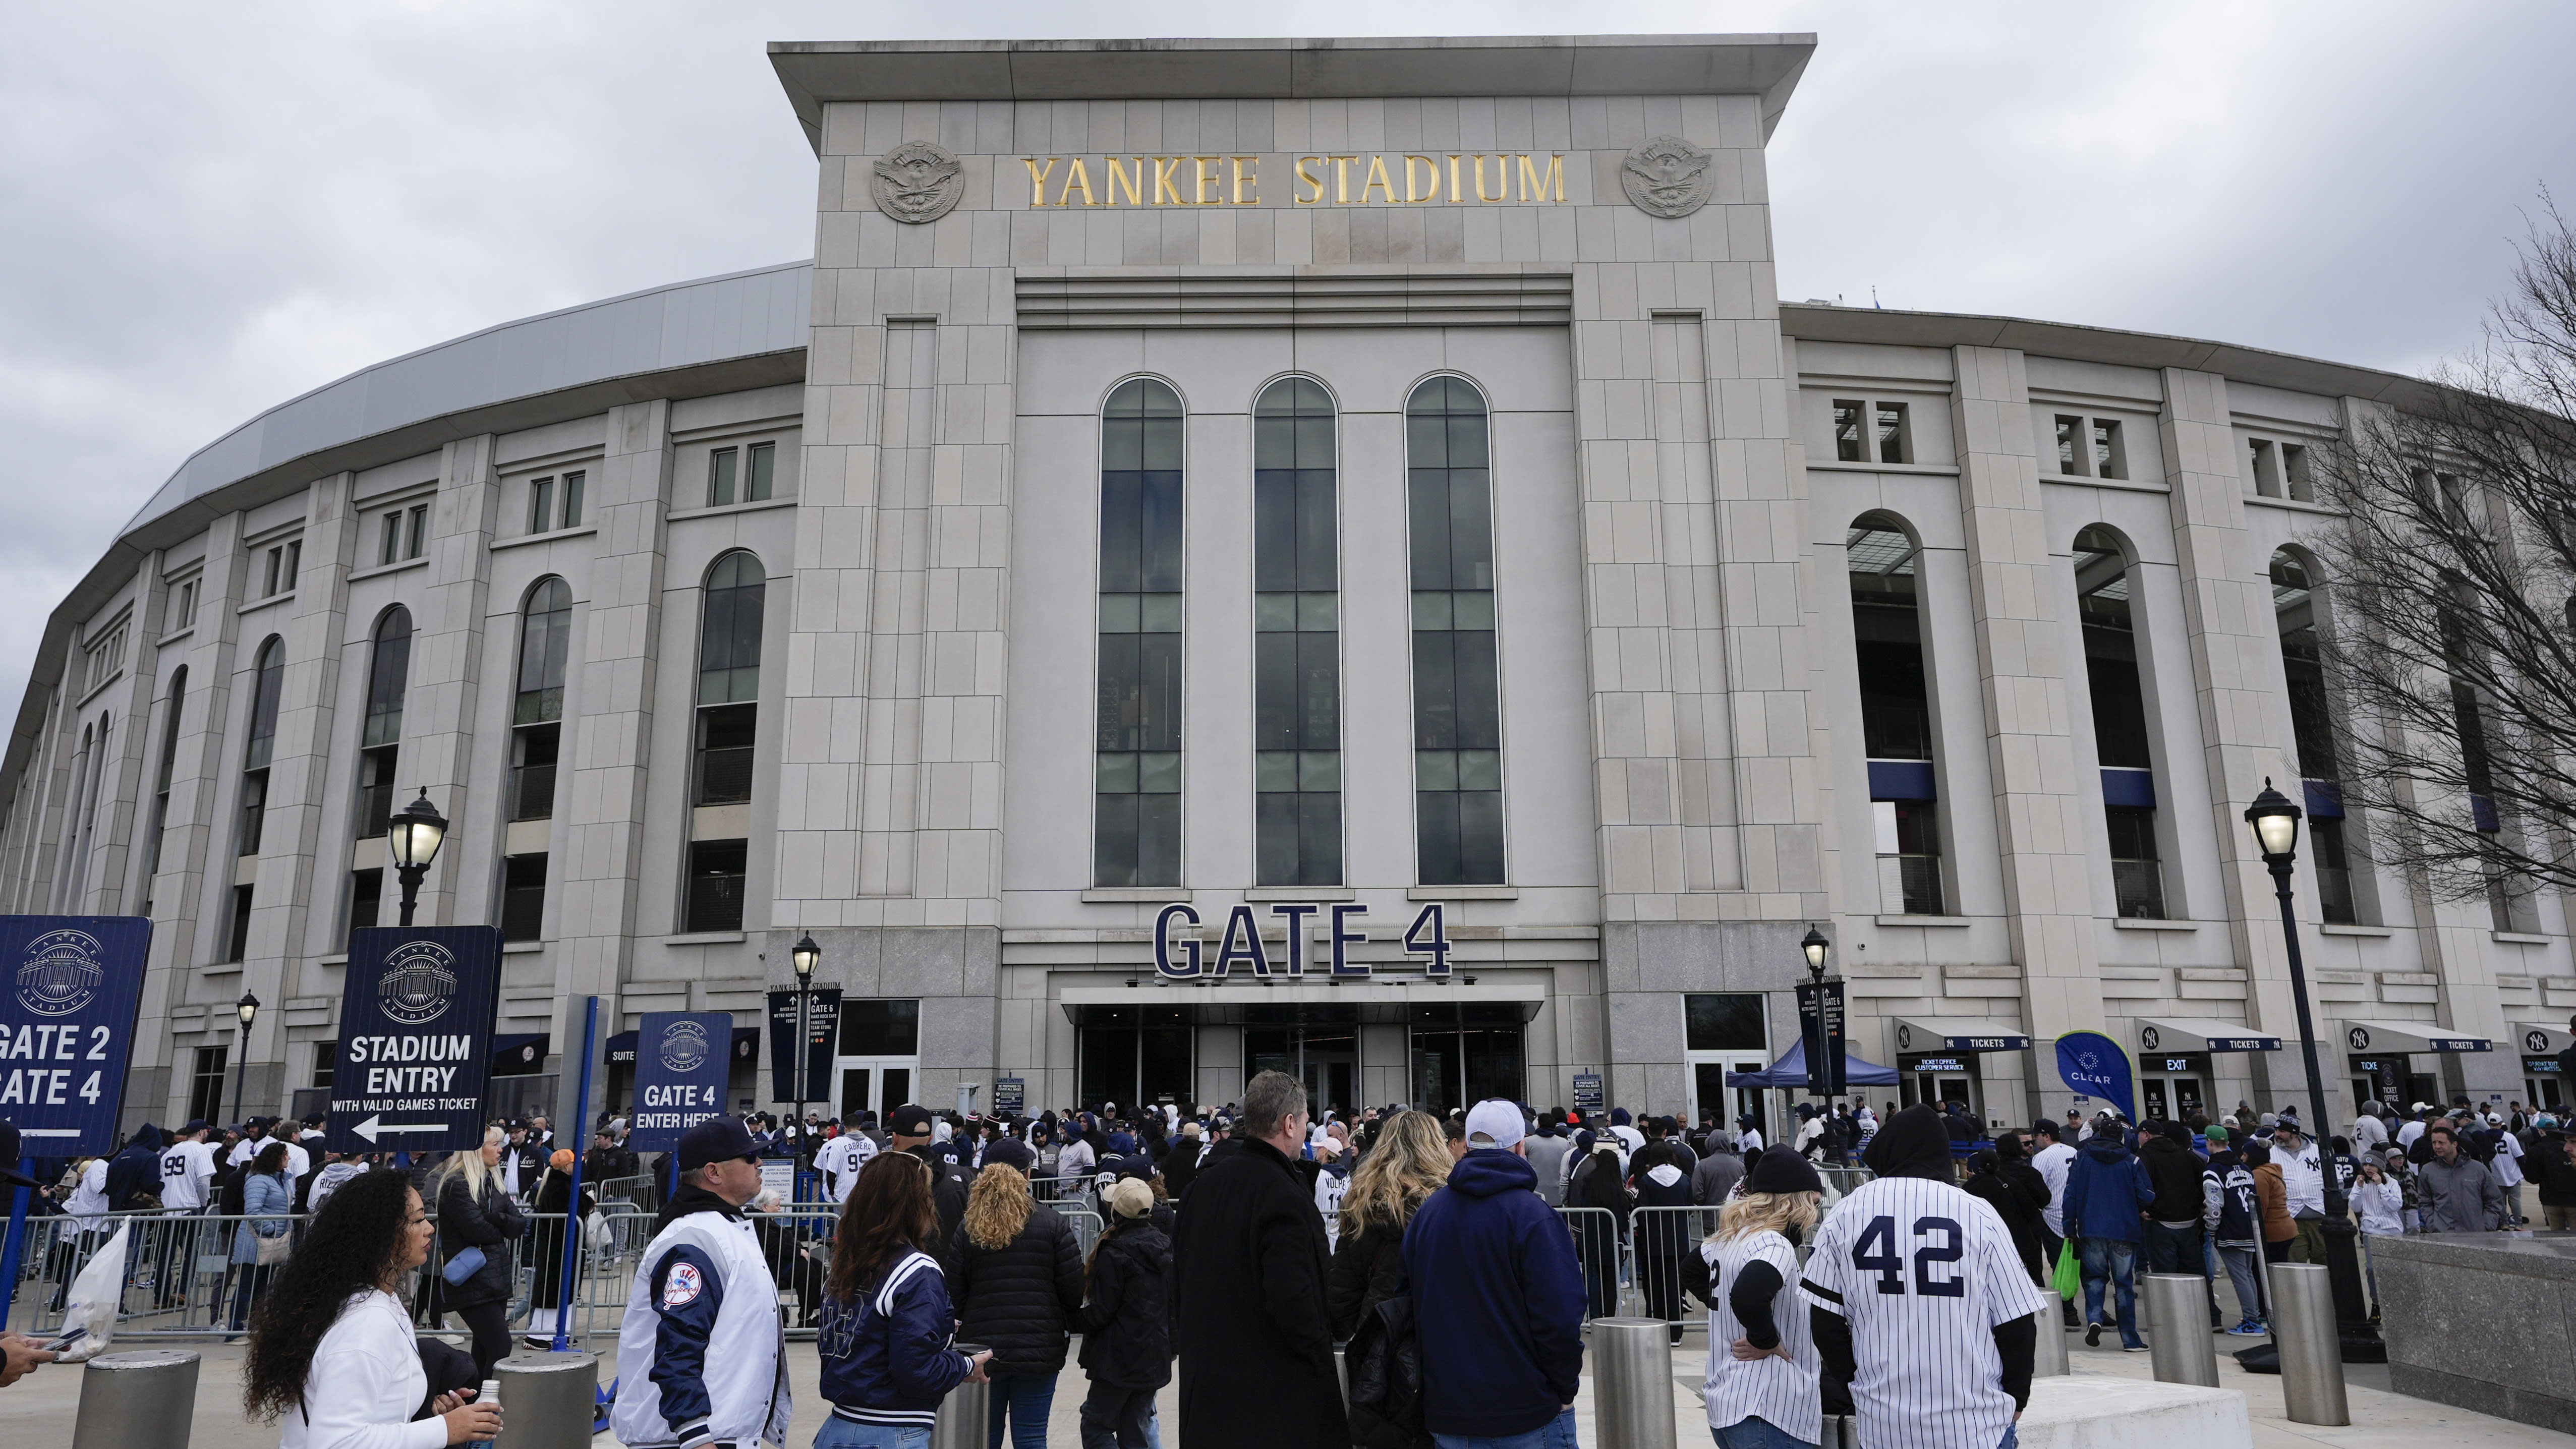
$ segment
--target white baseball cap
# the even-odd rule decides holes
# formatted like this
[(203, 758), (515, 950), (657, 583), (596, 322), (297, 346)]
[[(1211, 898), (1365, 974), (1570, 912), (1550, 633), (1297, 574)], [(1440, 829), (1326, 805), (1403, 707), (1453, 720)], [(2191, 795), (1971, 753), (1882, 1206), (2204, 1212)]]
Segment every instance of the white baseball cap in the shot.
[(1512, 1102), (1502, 1099), (1489, 1099), (1475, 1105), (1467, 1114), (1464, 1131), (1472, 1148), (1488, 1145), (1474, 1140), (1480, 1133), (1490, 1139), (1490, 1146), (1507, 1149), (1522, 1139), (1525, 1131), (1524, 1120), (1518, 1107)]

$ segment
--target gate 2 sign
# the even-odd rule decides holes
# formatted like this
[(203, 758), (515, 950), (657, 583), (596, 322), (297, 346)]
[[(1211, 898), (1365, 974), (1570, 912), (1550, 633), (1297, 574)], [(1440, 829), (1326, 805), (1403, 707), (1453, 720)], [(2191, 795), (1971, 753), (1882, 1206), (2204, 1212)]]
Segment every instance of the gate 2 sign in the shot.
[(489, 924), (359, 929), (351, 933), (326, 1138), (329, 1150), (345, 1152), (461, 1150), (480, 1146), (486, 1126), (485, 1102), (498, 993), (500, 930)]
[(150, 922), (141, 917), (0, 916), (0, 1116), (20, 1127), (26, 1157), (41, 1158), (112, 1154), (119, 1146), (118, 1120), (150, 938)]
[(639, 1151), (675, 1150), (688, 1128), (721, 1112), (731, 1063), (732, 1017), (729, 1013), (667, 1013), (643, 1013), (637, 1039), (634, 1115), (628, 1146)]

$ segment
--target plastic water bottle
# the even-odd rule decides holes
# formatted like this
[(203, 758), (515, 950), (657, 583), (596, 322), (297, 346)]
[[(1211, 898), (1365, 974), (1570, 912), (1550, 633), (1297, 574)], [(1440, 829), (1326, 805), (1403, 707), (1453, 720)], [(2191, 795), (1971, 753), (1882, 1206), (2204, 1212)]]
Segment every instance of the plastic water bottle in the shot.
[[(497, 1406), (500, 1401), (500, 1382), (494, 1378), (488, 1378), (482, 1382), (476, 1403)], [(491, 1444), (491, 1440), (477, 1440), (471, 1442)]]

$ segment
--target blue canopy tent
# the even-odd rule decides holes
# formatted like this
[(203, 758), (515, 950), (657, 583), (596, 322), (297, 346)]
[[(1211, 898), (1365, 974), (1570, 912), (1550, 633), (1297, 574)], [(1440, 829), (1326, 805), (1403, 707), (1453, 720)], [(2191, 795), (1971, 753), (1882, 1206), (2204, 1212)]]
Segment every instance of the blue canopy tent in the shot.
[[(1730, 1088), (1781, 1088), (1804, 1091), (1809, 1079), (1802, 1038), (1767, 1069), (1759, 1072), (1727, 1073), (1724, 1084)], [(1846, 1047), (1845, 1058), (1846, 1085), (1850, 1087), (1895, 1086), (1900, 1078), (1895, 1069), (1865, 1061)]]

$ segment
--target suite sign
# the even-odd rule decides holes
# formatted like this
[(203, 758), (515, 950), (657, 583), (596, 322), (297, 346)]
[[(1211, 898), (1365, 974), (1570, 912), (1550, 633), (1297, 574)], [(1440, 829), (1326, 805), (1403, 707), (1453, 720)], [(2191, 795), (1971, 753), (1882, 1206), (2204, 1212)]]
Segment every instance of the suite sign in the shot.
[[(1563, 153), (1442, 153), (1310, 154), (1270, 158), (1289, 170), (1288, 198), (1292, 205), (1362, 206), (1499, 203), (1562, 203), (1566, 201)], [(1263, 206), (1261, 155), (1103, 156), (1096, 159), (1082, 156), (1025, 157), (1031, 208)]]
[[(1257, 979), (1304, 977), (1310, 958), (1310, 938), (1319, 926), (1329, 946), (1329, 977), (1365, 978), (1373, 974), (1370, 964), (1350, 958), (1350, 948), (1370, 941), (1368, 932), (1350, 924), (1369, 910), (1362, 904), (1279, 903), (1268, 906), (1270, 916), (1285, 919), (1285, 940), (1275, 961), (1262, 936), (1260, 918), (1253, 904), (1232, 906), (1212, 957), (1203, 938), (1201, 914), (1190, 905), (1177, 903), (1164, 906), (1156, 917), (1153, 940), (1156, 974), (1171, 980), (1223, 979), (1240, 970)], [(1436, 977), (1449, 976), (1451, 944), (1445, 936), (1443, 905), (1430, 902), (1417, 913), (1401, 938), (1405, 955), (1422, 958), (1424, 973)]]

